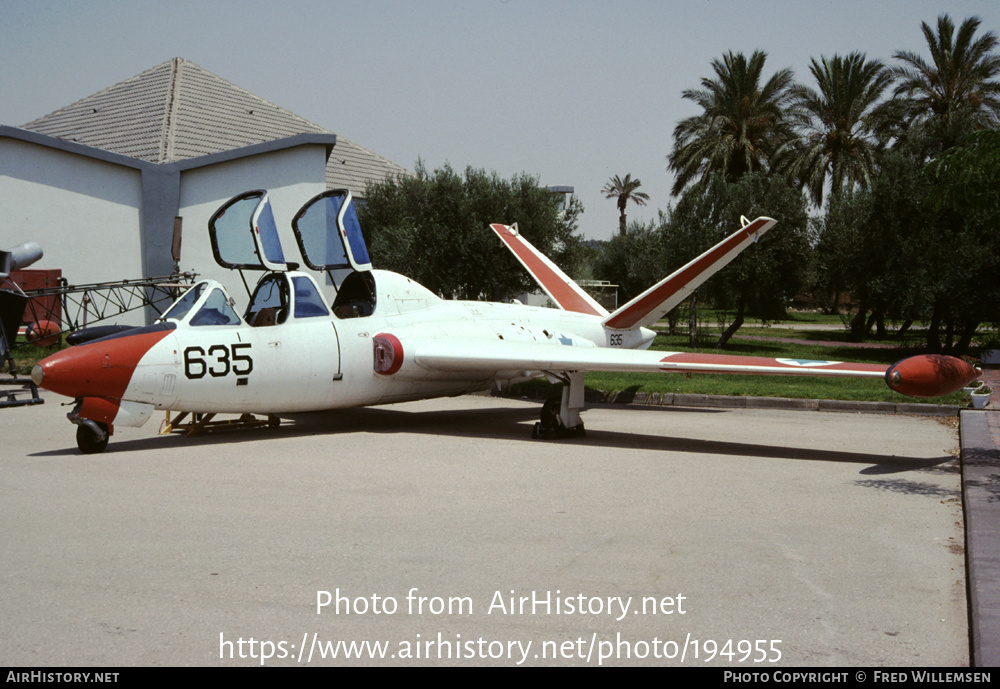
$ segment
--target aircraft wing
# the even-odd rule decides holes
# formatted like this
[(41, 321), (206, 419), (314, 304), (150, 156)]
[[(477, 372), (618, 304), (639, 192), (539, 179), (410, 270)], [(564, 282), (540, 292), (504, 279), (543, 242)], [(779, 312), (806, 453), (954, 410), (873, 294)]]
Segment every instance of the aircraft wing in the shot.
[(783, 375), (883, 378), (892, 390), (908, 396), (929, 398), (955, 393), (982, 373), (977, 368), (957, 358), (940, 355), (918, 355), (904, 359), (889, 367), (877, 364), (716, 354), (604, 348), (593, 346), (569, 346), (488, 340), (476, 342), (459, 342), (438, 340), (416, 346), (411, 357), (418, 368), (429, 371), (474, 373), (489, 376), (506, 371), (562, 373), (599, 371)]
[(417, 347), (413, 355), (414, 363), (424, 369), (453, 372), (496, 371), (512, 371), (587, 372), (591, 371), (717, 373), (740, 374), (884, 377), (888, 366), (828, 361), (643, 350), (620, 349), (580, 346), (562, 346), (555, 344), (536, 344), (488, 340), (482, 342), (468, 343), (445, 341), (433, 341)]

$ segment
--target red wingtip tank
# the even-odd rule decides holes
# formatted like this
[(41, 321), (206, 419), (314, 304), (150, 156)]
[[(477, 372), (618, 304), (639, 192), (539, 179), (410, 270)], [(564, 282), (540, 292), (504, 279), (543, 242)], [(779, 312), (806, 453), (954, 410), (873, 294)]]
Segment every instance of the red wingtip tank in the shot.
[(958, 391), (981, 375), (980, 369), (958, 358), (942, 355), (929, 354), (915, 356), (899, 361), (886, 371), (886, 383), (893, 390), (901, 394), (914, 397), (935, 397), (950, 394)]

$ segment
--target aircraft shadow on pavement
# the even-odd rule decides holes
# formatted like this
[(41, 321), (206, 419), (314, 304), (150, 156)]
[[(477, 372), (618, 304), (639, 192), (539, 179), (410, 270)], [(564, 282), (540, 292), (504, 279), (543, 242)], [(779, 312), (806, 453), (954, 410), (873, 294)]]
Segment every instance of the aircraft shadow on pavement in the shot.
[[(663, 434), (647, 434), (588, 427), (584, 438), (545, 441), (531, 438), (531, 430), (540, 410), (537, 406), (501, 409), (463, 409), (432, 411), (410, 411), (375, 407), (355, 408), (303, 414), (275, 429), (260, 428), (216, 431), (188, 438), (178, 433), (116, 442), (113, 437), (103, 457), (125, 452), (140, 452), (170, 448), (182, 453), (184, 447), (237, 443), (260, 444), (263, 451), (273, 454), (274, 450), (268, 441), (313, 435), (332, 435), (357, 432), (382, 434), (411, 433), (470, 438), (498, 439), (531, 443), (549, 442), (567, 446), (582, 445), (627, 450), (641, 450), (744, 457), (856, 463), (870, 465), (860, 473), (878, 475), (936, 468), (938, 472), (958, 469), (941, 466), (956, 459), (950, 456), (916, 458), (870, 453), (758, 444), (676, 436), (670, 435), (669, 419), (664, 419)], [(721, 410), (675, 407), (642, 407), (670, 414), (696, 411), (702, 413), (725, 413)], [(32, 454), (36, 457), (80, 455), (75, 446)], [(621, 408), (621, 413), (627, 414), (629, 409)]]
[(931, 483), (895, 478), (891, 480), (881, 479), (875, 479), (857, 480), (857, 484), (863, 486), (889, 492), (911, 495), (920, 495), (942, 499), (952, 498), (961, 499), (961, 491), (957, 488), (947, 488)]

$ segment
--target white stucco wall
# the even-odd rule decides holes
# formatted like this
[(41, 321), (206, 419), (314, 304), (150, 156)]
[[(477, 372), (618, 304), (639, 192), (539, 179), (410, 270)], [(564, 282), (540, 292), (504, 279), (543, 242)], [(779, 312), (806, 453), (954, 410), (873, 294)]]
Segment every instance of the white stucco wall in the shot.
[[(28, 240), (36, 241), (43, 249), (45, 256), (30, 269), (59, 269), (71, 285), (142, 277), (140, 232), (141, 176), (137, 170), (15, 139), (0, 137), (0, 248), (9, 248)], [(140, 311), (116, 322), (139, 325), (145, 322)]]
[[(30, 239), (41, 244), (45, 254), (42, 260), (30, 267), (41, 269), (59, 268), (70, 283), (81, 284), (143, 277), (141, 215), (143, 184), (140, 170), (12, 138), (0, 137), (0, 248), (10, 248)], [(250, 189), (268, 189), (286, 260), (303, 263), (289, 225), (296, 211), (313, 196), (325, 190), (326, 146), (310, 144), (181, 171), (179, 213), (183, 222), (180, 269), (218, 280), (226, 286), (241, 312), (248, 299), (239, 275), (215, 264), (207, 231), (208, 220), (218, 207), (233, 196)], [(142, 310), (107, 321), (140, 326), (146, 322)], [(247, 281), (252, 289), (259, 275), (247, 272)]]
[[(268, 190), (285, 257), (289, 261), (303, 264), (291, 230), (291, 218), (309, 199), (325, 190), (326, 150), (322, 145), (307, 145), (235, 160), (183, 172), (181, 178), (180, 210), (183, 226), (180, 268), (222, 282), (236, 302), (237, 310), (242, 312), (249, 298), (237, 273), (215, 264), (208, 233), (208, 222), (213, 213), (230, 198), (242, 192), (257, 189)], [(246, 271), (246, 279), (252, 291), (260, 272)]]

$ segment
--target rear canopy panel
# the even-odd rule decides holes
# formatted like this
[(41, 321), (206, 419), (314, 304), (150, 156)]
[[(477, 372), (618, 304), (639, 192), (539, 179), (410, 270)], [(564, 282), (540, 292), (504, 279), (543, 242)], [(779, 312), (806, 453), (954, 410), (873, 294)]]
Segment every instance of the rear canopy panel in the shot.
[(358, 271), (371, 271), (371, 264), (350, 191), (345, 189), (337, 189), (324, 192), (314, 197), (299, 210), (292, 222), (292, 228), (306, 265), (315, 270), (328, 271), (347, 269)]

